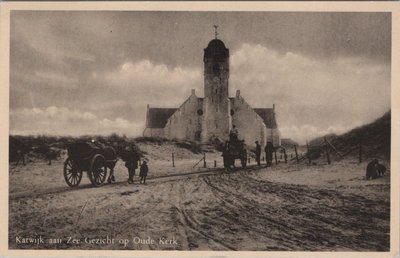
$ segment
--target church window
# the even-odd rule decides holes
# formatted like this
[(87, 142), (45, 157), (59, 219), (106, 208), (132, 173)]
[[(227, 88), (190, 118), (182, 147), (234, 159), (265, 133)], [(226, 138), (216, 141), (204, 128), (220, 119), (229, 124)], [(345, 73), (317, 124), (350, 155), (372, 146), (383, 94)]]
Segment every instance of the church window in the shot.
[(199, 109), (198, 108), (197, 113), (199, 116), (203, 115), (203, 110), (201, 109)]

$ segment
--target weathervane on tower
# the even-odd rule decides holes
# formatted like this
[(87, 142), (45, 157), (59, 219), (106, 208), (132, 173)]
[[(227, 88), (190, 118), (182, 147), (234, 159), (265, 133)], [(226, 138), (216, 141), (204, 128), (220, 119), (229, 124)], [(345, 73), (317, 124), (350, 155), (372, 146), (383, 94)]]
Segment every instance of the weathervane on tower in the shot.
[(218, 30), (218, 25), (215, 25), (213, 26), (215, 30), (215, 39), (217, 39), (218, 33), (217, 28)]

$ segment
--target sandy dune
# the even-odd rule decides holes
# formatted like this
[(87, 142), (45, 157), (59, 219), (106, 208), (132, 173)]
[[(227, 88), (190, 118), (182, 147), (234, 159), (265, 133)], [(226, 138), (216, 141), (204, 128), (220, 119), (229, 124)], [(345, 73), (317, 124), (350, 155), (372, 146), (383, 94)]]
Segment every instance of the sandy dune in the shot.
[[(191, 168), (201, 155), (186, 155), (179, 156), (178, 167), (172, 168), (167, 158), (160, 157), (150, 160), (150, 177), (147, 185), (140, 185), (136, 182), (132, 186), (126, 183), (126, 170), (120, 162), (116, 168), (117, 183), (96, 188), (91, 187), (85, 175), (79, 188), (71, 189), (65, 184), (62, 174), (62, 159), (51, 166), (42, 161), (30, 163), (26, 166), (10, 166), (10, 185), (9, 248), (14, 249), (32, 248), (43, 249), (114, 249), (243, 250), (325, 250), (388, 251), (390, 234), (390, 175), (369, 182), (364, 179), (365, 163), (359, 165), (353, 161), (346, 160), (329, 165), (314, 165), (280, 164), (271, 168), (259, 168), (251, 166), (244, 170), (227, 173), (219, 169), (208, 172), (203, 169)], [(42, 236), (44, 243), (20, 243), (22, 238)], [(184, 172), (196, 172), (200, 173), (179, 176), (159, 177)], [(210, 154), (210, 160), (218, 159), (219, 153)], [(53, 238), (61, 239), (62, 243), (48, 243)], [(148, 148), (148, 155), (154, 155), (155, 148)], [(76, 239), (75, 243), (67, 241)]]

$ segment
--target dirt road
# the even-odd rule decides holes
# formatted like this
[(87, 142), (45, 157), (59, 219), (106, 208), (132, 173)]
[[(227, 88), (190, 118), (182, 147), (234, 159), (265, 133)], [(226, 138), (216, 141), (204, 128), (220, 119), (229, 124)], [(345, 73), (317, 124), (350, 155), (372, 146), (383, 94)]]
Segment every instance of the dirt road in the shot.
[[(314, 174), (326, 173), (327, 168), (322, 167), (313, 169), (287, 166), (282, 168), (254, 169), (229, 173), (201, 174), (182, 177), (161, 178), (149, 181), (147, 185), (121, 183), (97, 188), (82, 187), (72, 191), (61, 191), (39, 195), (10, 195), (10, 203), (9, 242), (10, 248), (65, 249), (120, 249), (233, 250), (298, 250), (317, 251), (328, 250), (389, 251), (390, 213), (390, 179), (386, 178), (376, 183), (366, 183), (362, 178), (362, 169), (355, 166), (349, 169), (353, 175), (340, 181), (341, 174), (340, 168), (328, 175), (338, 180), (293, 184), (287, 182), (292, 178), (293, 182), (315, 178)], [(21, 243), (21, 239), (43, 237), (43, 243)]]

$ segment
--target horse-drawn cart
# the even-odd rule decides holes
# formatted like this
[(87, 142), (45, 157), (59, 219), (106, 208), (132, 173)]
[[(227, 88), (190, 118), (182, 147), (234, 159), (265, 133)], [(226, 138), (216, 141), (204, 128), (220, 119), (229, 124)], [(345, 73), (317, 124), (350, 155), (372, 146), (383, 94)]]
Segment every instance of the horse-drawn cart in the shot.
[(229, 170), (235, 167), (235, 159), (240, 159), (242, 167), (243, 168), (245, 168), (247, 164), (247, 150), (246, 150), (244, 142), (241, 140), (235, 139), (231, 139), (231, 141), (226, 142), (224, 148), (222, 156), (223, 156), (224, 167)]
[(77, 142), (68, 146), (68, 157), (64, 164), (64, 178), (67, 184), (71, 187), (75, 187), (79, 185), (81, 181), (83, 172), (86, 171), (89, 179), (93, 186), (99, 186), (103, 184), (107, 177), (107, 169), (110, 169), (110, 178), (113, 174), (113, 170), (117, 161), (116, 151), (112, 147), (103, 145), (99, 143), (87, 142)]

